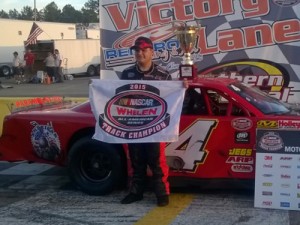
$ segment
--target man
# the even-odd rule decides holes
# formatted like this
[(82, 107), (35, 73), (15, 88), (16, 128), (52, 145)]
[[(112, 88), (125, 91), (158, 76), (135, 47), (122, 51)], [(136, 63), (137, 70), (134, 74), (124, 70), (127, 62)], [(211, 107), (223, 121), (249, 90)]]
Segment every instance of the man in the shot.
[(20, 68), (21, 64), (21, 61), (18, 55), (18, 52), (14, 51), (16, 52), (13, 52), (13, 56), (12, 65), (13, 73), (16, 83), (19, 84), (21, 83), (22, 77)]
[(62, 75), (63, 77), (62, 70), (62, 66), (61, 68), (62, 61), (61, 56), (58, 49), (56, 49), (54, 50), (55, 66), (55, 78), (57, 83), (59, 83), (63, 82)]
[[(132, 184), (131, 182), (130, 193), (120, 202), (123, 204), (129, 204), (143, 199), (143, 193), (145, 188), (147, 171), (147, 166), (149, 166), (153, 175), (154, 189), (157, 199), (157, 206), (165, 206), (169, 204), (169, 197), (168, 168), (164, 151), (165, 147), (163, 143), (131, 143), (133, 144), (128, 144), (130, 157), (132, 165), (133, 171)], [(130, 47), (135, 52), (136, 64), (124, 70), (121, 76), (121, 79), (126, 80), (172, 80), (171, 75), (161, 67), (152, 62), (153, 53), (154, 53), (152, 41), (148, 38), (144, 37), (140, 37), (136, 39), (134, 46)]]
[(24, 60), (26, 64), (25, 67), (25, 71), (27, 78), (27, 80), (31, 80), (33, 73), (34, 73), (33, 68), (35, 60), (35, 56), (32, 52), (31, 49), (28, 48), (26, 51), (26, 53), (24, 55)]

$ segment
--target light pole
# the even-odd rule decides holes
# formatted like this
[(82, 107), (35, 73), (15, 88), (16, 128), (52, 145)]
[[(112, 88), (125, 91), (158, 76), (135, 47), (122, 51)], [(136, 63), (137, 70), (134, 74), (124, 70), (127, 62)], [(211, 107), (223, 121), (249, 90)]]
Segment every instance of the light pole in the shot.
[(34, 6), (33, 13), (34, 21), (36, 21), (37, 17), (37, 13), (36, 4), (36, 0), (34, 0)]

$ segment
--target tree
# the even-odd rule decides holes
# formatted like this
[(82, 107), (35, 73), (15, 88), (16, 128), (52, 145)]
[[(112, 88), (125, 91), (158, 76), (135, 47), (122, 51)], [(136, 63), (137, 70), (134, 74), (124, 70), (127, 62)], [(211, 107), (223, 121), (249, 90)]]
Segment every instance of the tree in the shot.
[(61, 22), (72, 23), (80, 23), (82, 20), (82, 13), (74, 8), (72, 5), (68, 4), (63, 7), (61, 15)]
[(32, 8), (30, 6), (26, 6), (24, 7), (23, 8), (20, 14), (20, 19), (25, 20), (32, 20), (33, 18), (33, 14), (34, 16)]
[(44, 7), (43, 9), (38, 11), (33, 9), (29, 6), (24, 6), (20, 13), (15, 9), (11, 10), (7, 13), (1, 9), (0, 14), (0, 18), (6, 18), (26, 20), (32, 20), (36, 19), (38, 21), (58, 22), (75, 23), (82, 23), (86, 24), (91, 23), (98, 23), (99, 21), (98, 17), (99, 9), (99, 0), (88, 0), (81, 9), (82, 10), (77, 10), (70, 4), (65, 5), (61, 11), (54, 1)]
[(83, 8), (81, 9), (83, 17), (82, 23), (95, 23), (99, 22), (98, 18), (99, 8), (99, 1), (97, 0), (87, 0), (89, 1), (85, 3)]
[(15, 9), (13, 10), (9, 10), (9, 14), (8, 12), (9, 16), (9, 18), (12, 19), (19, 19), (20, 17), (20, 16), (19, 12)]
[(94, 11), (98, 16), (99, 10), (99, 1), (97, 0), (87, 0), (89, 1), (85, 3), (84, 6), (86, 9)]
[(3, 10), (1, 10), (0, 13), (0, 18), (9, 18), (9, 14)]
[(49, 4), (45, 6), (44, 11), (44, 20), (50, 22), (59, 22), (61, 18), (61, 11), (55, 3), (56, 2), (53, 2), (49, 3)]

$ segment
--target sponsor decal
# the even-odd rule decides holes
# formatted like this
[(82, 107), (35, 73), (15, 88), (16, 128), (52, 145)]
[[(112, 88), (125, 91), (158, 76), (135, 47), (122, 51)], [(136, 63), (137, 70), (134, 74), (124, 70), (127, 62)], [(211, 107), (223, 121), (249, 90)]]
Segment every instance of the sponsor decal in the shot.
[(241, 164), (243, 165), (237, 164), (233, 164), (231, 167), (232, 171), (234, 172), (249, 173), (253, 171), (253, 169), (252, 165), (245, 165)]
[(298, 146), (285, 146), (285, 147), (284, 151), (290, 153), (300, 153), (300, 147)]
[(281, 177), (283, 179), (290, 179), (292, 177), (290, 175), (286, 174), (281, 174), (280, 178)]
[(253, 157), (249, 157), (237, 156), (230, 156), (226, 161), (226, 163), (231, 163), (235, 164), (233, 163), (244, 164), (254, 164), (254, 160)]
[(273, 168), (273, 164), (263, 164), (263, 168)]
[(243, 131), (248, 130), (252, 127), (253, 123), (250, 119), (246, 118), (236, 118), (231, 121), (231, 126), (235, 129), (239, 131)]
[(280, 137), (278, 133), (274, 132), (267, 132), (261, 137), (258, 143), (258, 146), (263, 149), (267, 151), (277, 151), (283, 148), (283, 141), (281, 137)]
[(284, 207), (289, 208), (290, 206), (290, 202), (280, 202), (280, 207)]
[(238, 143), (249, 143), (250, 141), (250, 132), (235, 132), (235, 142)]
[(264, 160), (268, 160), (266, 161), (271, 160), (272, 160), (272, 156), (270, 155), (265, 155), (264, 158)]
[(272, 206), (272, 201), (263, 201), (262, 204), (262, 206)]
[(229, 150), (229, 155), (242, 156), (251, 156), (252, 154), (252, 149), (242, 148), (234, 148)]
[(24, 99), (19, 100), (12, 104), (12, 112), (16, 112), (21, 111), (48, 106), (50, 106), (58, 104), (62, 104), (64, 101), (63, 97), (54, 96), (52, 97), (40, 97)]
[(281, 129), (300, 129), (300, 121), (290, 120), (279, 120), (278, 123), (278, 128)]
[(280, 187), (285, 188), (289, 188), (290, 186), (290, 184), (285, 183), (280, 185), (282, 186)]
[(284, 156), (285, 157), (280, 157), (280, 160), (283, 161), (289, 161), (293, 159), (294, 158), (290, 157)]
[(273, 183), (269, 182), (263, 182), (262, 185), (268, 187), (274, 186), (273, 185)]
[(286, 169), (290, 169), (292, 167), (289, 165), (280, 165), (280, 168)]
[(33, 148), (33, 150), (37, 156), (41, 158), (46, 160), (53, 161), (57, 160), (58, 158), (61, 154), (61, 148), (59, 138), (53, 127), (51, 122), (47, 123), (48, 124), (42, 125), (38, 124), (35, 120), (29, 123), (33, 126), (30, 137), (31, 137), (31, 141)]
[(270, 129), (278, 128), (278, 123), (277, 121), (261, 120), (257, 122), (257, 128), (272, 128)]
[(262, 191), (262, 195), (267, 196), (272, 196), (272, 192), (270, 191)]
[(290, 193), (280, 193), (280, 196), (290, 197)]
[(273, 174), (263, 174), (263, 177), (273, 177)]
[(116, 91), (116, 95), (107, 102), (105, 106), (104, 114), (100, 114), (99, 119), (99, 125), (103, 131), (118, 138), (129, 139), (136, 139), (148, 137), (164, 129), (169, 126), (170, 116), (167, 112), (167, 104), (165, 100), (159, 96), (159, 91), (155, 86), (144, 84), (128, 84), (118, 88)]

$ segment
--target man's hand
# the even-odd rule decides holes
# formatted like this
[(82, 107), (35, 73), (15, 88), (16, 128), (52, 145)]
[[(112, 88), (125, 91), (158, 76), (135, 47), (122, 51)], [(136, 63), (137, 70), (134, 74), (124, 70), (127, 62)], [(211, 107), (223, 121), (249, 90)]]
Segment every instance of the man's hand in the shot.
[(185, 77), (183, 80), (183, 85), (185, 89), (186, 87), (186, 90), (189, 86), (188, 81)]

